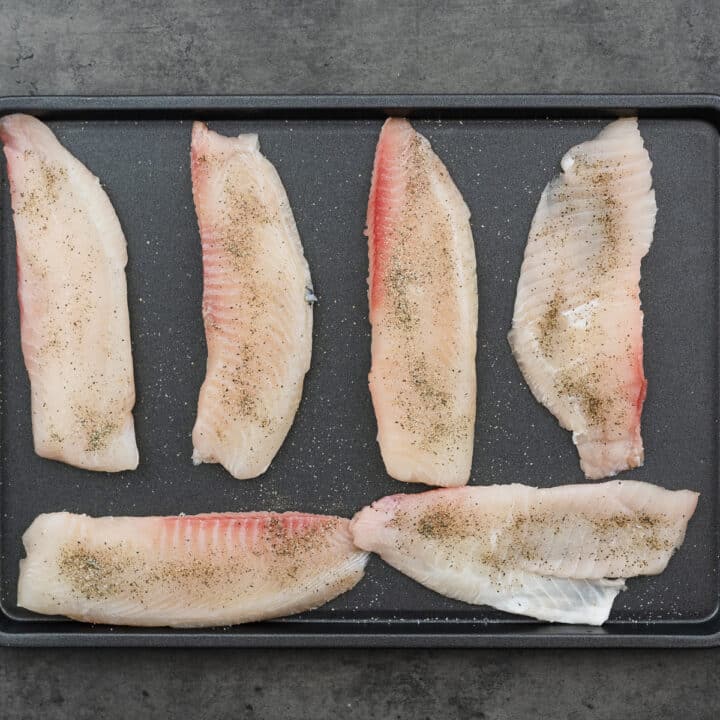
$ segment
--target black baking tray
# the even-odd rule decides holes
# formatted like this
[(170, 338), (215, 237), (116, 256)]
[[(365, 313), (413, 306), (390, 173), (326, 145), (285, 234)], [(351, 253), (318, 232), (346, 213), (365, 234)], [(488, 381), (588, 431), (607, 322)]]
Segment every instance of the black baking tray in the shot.
[[(135, 415), (141, 462), (138, 471), (118, 474), (89, 473), (36, 457), (32, 449), (28, 383), (20, 351), (14, 235), (5, 166), (1, 174), (2, 285), (0, 459), (0, 642), (11, 645), (162, 646), (704, 646), (720, 644), (718, 461), (718, 194), (720, 98), (713, 96), (506, 96), (80, 97), (0, 98), (0, 113), (27, 112), (46, 120), (67, 148), (99, 176), (116, 209), (129, 244), (128, 284), (137, 392)], [(642, 293), (649, 392), (642, 421), (647, 463), (623, 477), (702, 492), (684, 544), (662, 576), (631, 580), (603, 628), (543, 624), (442, 598), (372, 558), (365, 578), (354, 590), (317, 611), (278, 621), (209, 630), (140, 629), (84, 625), (19, 610), (15, 600), (21, 534), (37, 513), (64, 509), (96, 515), (292, 509), (348, 515), (379, 496), (425, 489), (394, 482), (385, 472), (375, 440), (375, 424), (368, 390), (369, 330), (367, 321), (365, 211), (376, 139), (383, 119), (390, 114), (408, 115), (445, 162), (471, 209), (479, 280), (478, 409), (472, 484), (519, 482), (543, 486), (583, 481), (569, 434), (530, 396), (505, 341), (530, 220), (544, 185), (558, 171), (560, 158), (572, 144), (591, 138), (613, 117), (637, 113), (652, 162), (658, 209), (654, 244), (643, 264)], [(192, 119), (204, 119), (222, 133), (258, 132), (263, 152), (275, 164), (287, 188), (313, 276), (316, 295), (313, 361), (296, 421), (270, 470), (260, 479), (238, 482), (216, 465), (192, 466), (190, 434), (206, 356), (200, 307), (202, 287), (201, 251), (191, 195), (188, 151)]]

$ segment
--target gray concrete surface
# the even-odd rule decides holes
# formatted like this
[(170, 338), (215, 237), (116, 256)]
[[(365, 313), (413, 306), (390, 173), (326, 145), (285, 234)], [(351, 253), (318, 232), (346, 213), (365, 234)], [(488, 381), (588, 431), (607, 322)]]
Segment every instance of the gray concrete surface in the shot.
[(4, 93), (119, 93), (402, 92), (589, 92), (675, 90), (710, 91), (718, 89), (720, 5), (714, 0), (642, 0), (638, 1), (558, 0), (451, 0), (444, 2), (413, 0), (361, 0), (357, 2), (182, 0), (175, 2), (43, 0), (1, 0), (0, 79)]
[[(616, 2), (557, 0), (456, 0), (439, 3), (367, 0), (354, 3), (191, 0), (152, 2), (0, 0), (0, 94), (379, 92), (634, 92), (673, 91), (720, 92), (720, 4), (715, 0)], [(456, 718), (511, 719), (518, 718), (697, 718), (715, 720), (720, 714), (720, 651), (262, 651), (24, 650), (0, 649), (0, 718), (198, 718), (368, 718), (391, 719)]]
[(7, 703), (2, 717), (53, 720), (83, 720), (185, 717), (194, 720), (245, 720), (291, 718), (302, 720), (334, 720), (338, 718), (360, 718), (364, 720), (567, 720), (679, 720), (717, 720), (717, 671), (719, 654), (710, 651), (663, 653), (633, 651), (586, 652), (508, 651), (212, 651), (96, 651), (83, 652), (49, 651), (4, 653), (0, 681), (0, 703)]

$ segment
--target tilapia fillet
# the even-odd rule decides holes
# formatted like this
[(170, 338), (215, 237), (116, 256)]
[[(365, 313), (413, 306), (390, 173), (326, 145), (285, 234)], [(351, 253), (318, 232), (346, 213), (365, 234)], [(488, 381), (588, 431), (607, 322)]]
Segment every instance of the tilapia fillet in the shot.
[(205, 627), (243, 623), (292, 614), (315, 608), (353, 587), (363, 575), (368, 554), (353, 547), (346, 518), (298, 513), (231, 513), (168, 517), (92, 517), (63, 512), (39, 515), (23, 536), (26, 558), (20, 561), (18, 605), (43, 614), (59, 614), (85, 622), (140, 626)]
[(473, 451), (476, 393), (475, 362), (478, 302), (475, 253), (467, 206), (444, 165), (434, 153), (429, 142), (404, 119), (390, 118), (383, 126), (377, 146), (367, 216), (367, 230), (369, 249), (369, 316), (372, 327), (372, 362), (369, 383), (378, 426), (378, 441), (387, 472), (397, 480), (447, 486), (464, 485), (469, 479)]
[(448, 597), (548, 621), (600, 625), (607, 619), (616, 595), (625, 587), (624, 578), (662, 573), (674, 551), (682, 544), (688, 522), (695, 510), (698, 494), (687, 490), (669, 491), (647, 483), (628, 481), (611, 482), (540, 489), (517, 484), (437, 490), (413, 495), (394, 495), (379, 500), (360, 511), (350, 523), (354, 541), (359, 548), (379, 554), (389, 564), (424, 585)]
[(273, 165), (260, 153), (257, 135), (249, 134), (230, 139), (211, 131), (201, 122), (193, 124), (191, 156), (193, 192), (202, 243), (204, 278), (203, 311), (208, 352), (206, 377), (200, 392), (193, 439), (195, 463), (220, 463), (237, 479), (253, 478), (265, 472), (283, 442), (292, 423), (301, 398), (304, 377), (310, 366), (312, 341), (312, 286), (309, 270), (285, 190)]
[(647, 385), (643, 369), (642, 314), (639, 295), (641, 261), (651, 246), (656, 212), (650, 160), (634, 118), (612, 122), (594, 139), (572, 148), (561, 160), (563, 172), (544, 189), (532, 223), (519, 281), (509, 341), (518, 364), (534, 396), (554, 414), (563, 427), (572, 431), (583, 471), (588, 479), (600, 479), (643, 464), (644, 458), (640, 421)]
[(132, 413), (135, 397), (125, 270), (127, 259), (126, 243), (118, 218), (98, 179), (60, 144), (50, 129), (37, 119), (24, 115), (11, 115), (0, 119), (0, 140), (4, 143), (11, 193), (16, 240), (22, 350), (31, 385), (32, 425), (35, 450), (38, 455), (90, 470), (117, 471), (137, 468), (138, 456)]

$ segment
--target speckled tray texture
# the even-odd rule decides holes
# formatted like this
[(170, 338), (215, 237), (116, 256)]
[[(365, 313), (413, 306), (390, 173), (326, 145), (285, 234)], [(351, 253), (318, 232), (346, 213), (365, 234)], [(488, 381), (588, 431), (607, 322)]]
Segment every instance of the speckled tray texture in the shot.
[[(71, 98), (0, 98), (0, 114), (24, 110), (45, 119), (64, 145), (99, 176), (116, 209), (129, 244), (128, 284), (137, 395), (135, 418), (141, 461), (138, 471), (116, 474), (91, 473), (39, 458), (33, 453), (29, 408), (29, 385), (20, 350), (14, 235), (5, 166), (1, 174), (2, 246), (0, 580), (0, 641), (13, 644), (156, 645), (692, 645), (717, 643), (720, 630), (718, 573), (718, 99), (703, 96), (583, 97), (556, 96), (367, 97)], [(445, 599), (372, 558), (365, 579), (352, 591), (319, 610), (285, 620), (240, 627), (185, 631), (94, 627), (34, 615), (16, 607), (15, 598), (21, 534), (38, 513), (61, 510), (101, 515), (292, 509), (348, 516), (380, 495), (426, 489), (393, 481), (383, 470), (368, 387), (367, 252), (363, 231), (374, 149), (383, 118), (390, 113), (408, 114), (444, 161), (471, 209), (478, 268), (479, 301), (477, 422), (471, 484), (520, 483), (549, 486), (583, 481), (571, 437), (531, 396), (510, 353), (506, 338), (525, 241), (538, 198), (569, 146), (592, 137), (615, 116), (635, 112), (652, 161), (658, 211), (654, 243), (643, 265), (641, 294), (645, 316), (645, 368), (650, 386), (643, 418), (646, 464), (623, 476), (702, 493), (684, 545), (661, 576), (630, 580), (603, 629), (552, 626)], [(269, 471), (258, 480), (236, 481), (218, 465), (192, 466), (191, 433), (206, 352), (200, 307), (202, 288), (201, 250), (191, 195), (189, 152), (191, 120), (198, 118), (225, 134), (258, 132), (263, 153), (274, 163), (288, 191), (319, 299), (315, 309), (313, 361), (296, 421)]]

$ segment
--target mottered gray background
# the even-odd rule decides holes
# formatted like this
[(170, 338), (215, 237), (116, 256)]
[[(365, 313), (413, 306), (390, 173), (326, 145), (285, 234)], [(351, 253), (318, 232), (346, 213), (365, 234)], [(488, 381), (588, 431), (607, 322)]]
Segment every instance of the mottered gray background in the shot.
[[(149, 2), (0, 0), (0, 95), (69, 94), (138, 94), (435, 92), (720, 92), (720, 4), (715, 0), (646, 0), (617, 2), (538, 0), (420, 2), (361, 0), (354, 2), (191, 0)], [(351, 717), (356, 718), (652, 718), (663, 717), (716, 718), (720, 710), (720, 649), (689, 651), (635, 650), (562, 651), (462, 650), (25, 650), (1, 648), (0, 653), (0, 718), (167, 718), (183, 714), (193, 718)]]

